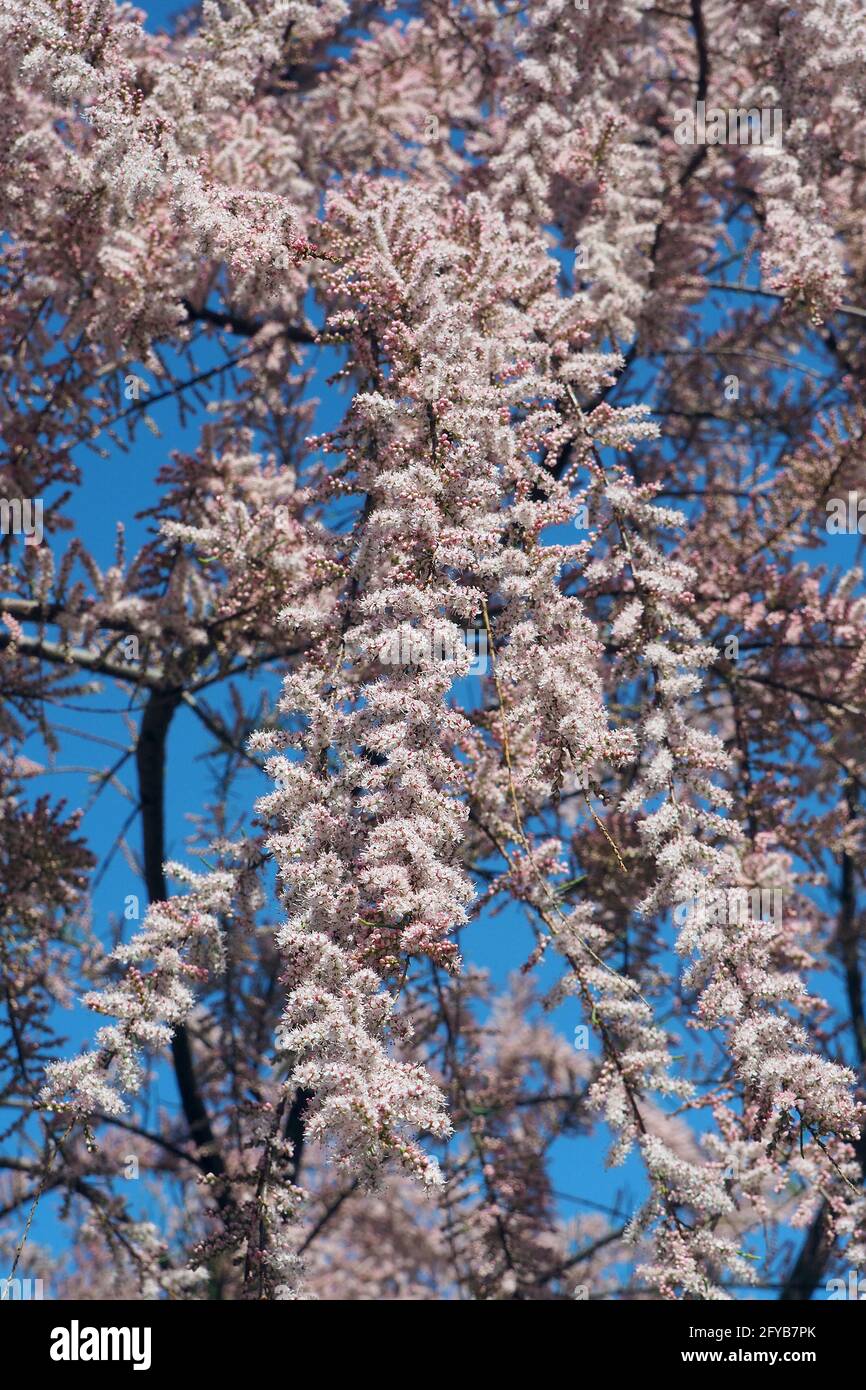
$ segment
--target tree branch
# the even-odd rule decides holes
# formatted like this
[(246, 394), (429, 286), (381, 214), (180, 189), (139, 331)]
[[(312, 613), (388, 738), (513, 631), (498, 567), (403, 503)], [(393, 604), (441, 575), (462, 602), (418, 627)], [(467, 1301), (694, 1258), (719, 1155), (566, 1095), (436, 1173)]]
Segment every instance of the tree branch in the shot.
[[(182, 699), (182, 691), (176, 690), (152, 691), (145, 708), (136, 749), (136, 756), (143, 831), (144, 876), (150, 902), (166, 901), (168, 894), (163, 865), (165, 850), (165, 824), (164, 819), (166, 742), (171, 720)], [(225, 1167), (197, 1083), (191, 1046), (186, 1028), (181, 1025), (175, 1031), (172, 1043), (172, 1053), (182, 1107), (193, 1140), (205, 1171), (216, 1176), (225, 1176)]]

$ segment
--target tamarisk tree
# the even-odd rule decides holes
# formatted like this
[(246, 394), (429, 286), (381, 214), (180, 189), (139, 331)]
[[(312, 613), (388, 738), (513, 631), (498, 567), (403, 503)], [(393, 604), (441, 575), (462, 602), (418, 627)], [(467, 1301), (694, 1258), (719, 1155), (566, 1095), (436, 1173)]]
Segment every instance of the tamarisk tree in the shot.
[[(805, 1299), (866, 1259), (863, 1118), (866, 606), (857, 552), (866, 529), (866, 128), (863, 0), (669, 0), (408, 0), (204, 0), (158, 34), (144, 11), (108, 0), (0, 0), (2, 219), (0, 337), (3, 533), (0, 537), (0, 963), (3, 1244), (11, 1272), (46, 1271), (53, 1297), (410, 1299), (735, 1298), (755, 1287)], [(106, 456), (149, 489), (138, 520), (118, 488), (114, 559), (98, 562), (92, 478)], [(58, 801), (53, 780), (74, 719), (106, 756), (82, 795)], [(103, 875), (119, 846), (144, 909), (107, 934)], [(189, 760), (203, 746), (216, 773), (214, 794), (200, 798)], [(598, 1185), (605, 1161), (629, 1174), (620, 1196)], [(110, 795), (128, 798), (121, 830), (98, 815)], [(166, 827), (186, 814), (194, 828), (182, 853)], [(83, 998), (88, 1036), (64, 1036)], [(52, 1209), (61, 1234), (45, 1244), (39, 1214)], [(120, 740), (106, 739), (106, 706), (120, 709)], [(124, 1167), (148, 1177), (145, 1200)]]

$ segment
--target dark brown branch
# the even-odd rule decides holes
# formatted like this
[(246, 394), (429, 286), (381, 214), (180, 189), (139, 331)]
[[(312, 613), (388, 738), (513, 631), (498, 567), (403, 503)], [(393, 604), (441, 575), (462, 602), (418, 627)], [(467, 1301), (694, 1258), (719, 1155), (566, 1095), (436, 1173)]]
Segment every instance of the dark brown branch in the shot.
[[(253, 337), (267, 325), (266, 320), (255, 320), (230, 312), (211, 309), (205, 306), (197, 308), (188, 299), (182, 299), (182, 305), (190, 320), (204, 323), (233, 333), (240, 336)], [(293, 343), (311, 345), (316, 342), (316, 334), (307, 329), (296, 325), (282, 324), (280, 330), (281, 335)]]
[[(143, 835), (144, 877), (150, 902), (165, 901), (168, 895), (163, 866), (165, 854), (165, 761), (167, 736), (172, 718), (182, 699), (181, 690), (152, 691), (146, 706), (140, 728), (136, 752)], [(191, 1046), (186, 1028), (182, 1025), (176, 1029), (172, 1042), (172, 1053), (182, 1107), (190, 1132), (205, 1171), (216, 1176), (224, 1176), (225, 1168), (197, 1083)]]
[(103, 656), (100, 652), (26, 636), (16, 639), (7, 633), (0, 633), (0, 650), (4, 650), (13, 645), (20, 654), (44, 660), (53, 664), (84, 669), (146, 687), (159, 687), (164, 678), (160, 670), (141, 669), (136, 663), (119, 661)]
[(799, 1255), (779, 1295), (780, 1301), (809, 1301), (820, 1276), (827, 1264), (833, 1247), (833, 1241), (830, 1229), (828, 1204), (823, 1200), (821, 1206), (811, 1226)]
[(313, 1095), (311, 1091), (298, 1087), (286, 1118), (285, 1137), (293, 1144), (293, 1150), (290, 1173), (290, 1181), (294, 1184), (298, 1184), (303, 1157), (305, 1134), (303, 1120), (304, 1112)]
[[(856, 920), (856, 895), (853, 860), (847, 852), (841, 854), (841, 873), (837, 941), (845, 971), (848, 1001), (858, 1060), (862, 1069), (866, 1062), (866, 1026), (864, 1022), (862, 973), (859, 960), (859, 937)], [(824, 1275), (836, 1243), (832, 1228), (828, 1203), (822, 1201), (791, 1272), (780, 1294), (780, 1301), (809, 1300)], [(862, 1174), (866, 1180), (866, 1141), (862, 1137), (856, 1147)], [(847, 797), (852, 818), (857, 811), (853, 790), (849, 785)]]
[[(840, 906), (838, 924), (837, 941), (845, 975), (847, 997), (851, 1024), (857, 1056), (861, 1069), (866, 1067), (866, 1019), (864, 1015), (863, 975), (860, 960), (861, 939), (857, 924), (855, 869), (854, 861), (849, 852), (842, 851), (840, 863), (841, 873), (839, 895)], [(846, 789), (846, 798), (851, 821), (857, 820), (858, 812), (856, 794), (850, 779)]]

